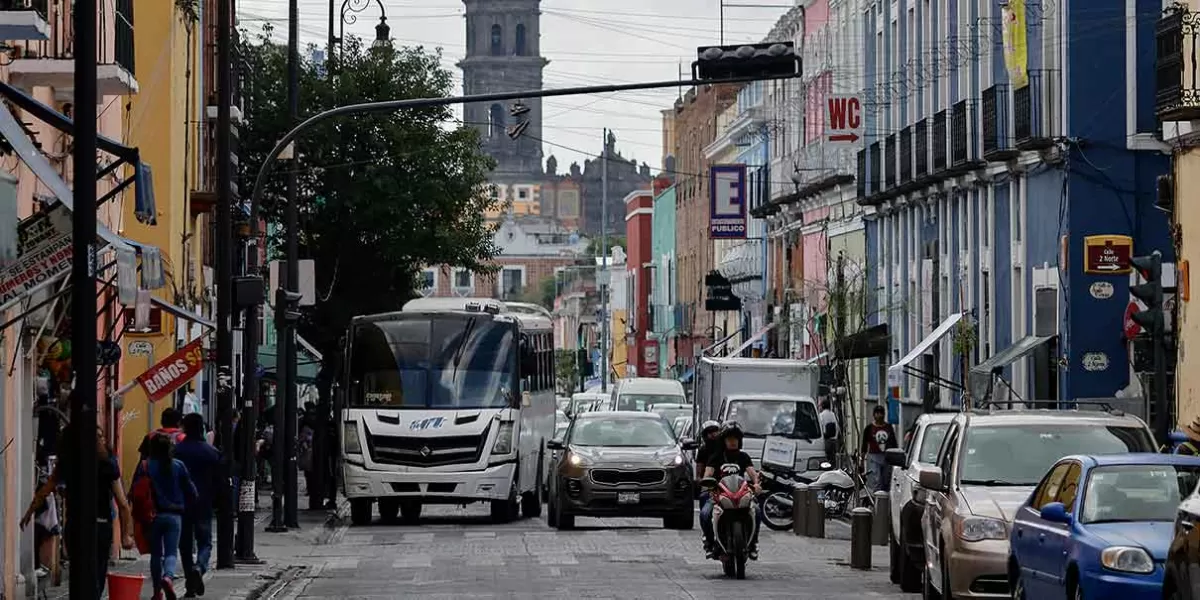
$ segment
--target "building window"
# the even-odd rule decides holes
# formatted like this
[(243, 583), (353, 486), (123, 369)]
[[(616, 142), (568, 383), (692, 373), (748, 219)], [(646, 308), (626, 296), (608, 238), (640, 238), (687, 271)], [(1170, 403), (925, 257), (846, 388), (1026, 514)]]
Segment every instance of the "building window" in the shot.
[(990, 273), (984, 269), (981, 274), (980, 302), (983, 308), (979, 321), (980, 331), (979, 338), (980, 344), (979, 361), (983, 361), (991, 357), (991, 353), (992, 335), (991, 331), (991, 282)]
[(503, 56), (503, 45), (502, 28), (498, 23), (491, 26), (491, 55), (496, 56)]
[(499, 103), (491, 105), (489, 114), (490, 124), (489, 135), (494, 138), (498, 138), (504, 134), (505, 121), (503, 108)]
[(469, 269), (457, 269), (454, 274), (454, 287), (458, 290), (473, 290), (474, 287), (473, 274)]
[(502, 298), (507, 299), (515, 298), (521, 294), (524, 286), (523, 277), (524, 274), (522, 269), (510, 268), (506, 268), (502, 270), (501, 279), (501, 294)]
[(526, 29), (524, 24), (518, 24), (515, 28), (515, 33), (514, 54), (518, 56), (525, 56), (527, 51), (526, 46)]
[(528, 199), (528, 190), (523, 188), (518, 190), (518, 198), (523, 201)]
[(418, 291), (424, 296), (431, 296), (436, 290), (436, 272), (431, 269), (424, 269), (420, 275), (419, 286), (420, 286)]

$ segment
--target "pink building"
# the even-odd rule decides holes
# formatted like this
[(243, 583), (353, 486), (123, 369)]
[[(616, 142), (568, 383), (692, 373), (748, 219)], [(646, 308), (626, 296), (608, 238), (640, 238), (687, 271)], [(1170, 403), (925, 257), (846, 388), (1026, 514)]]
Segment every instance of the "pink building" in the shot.
[(653, 322), (650, 313), (654, 263), (652, 245), (653, 192), (649, 190), (637, 190), (624, 197), (626, 229), (628, 282), (627, 287), (627, 320), (625, 332), (627, 347), (627, 360), (638, 376), (657, 377), (659, 372), (657, 340), (648, 334)]

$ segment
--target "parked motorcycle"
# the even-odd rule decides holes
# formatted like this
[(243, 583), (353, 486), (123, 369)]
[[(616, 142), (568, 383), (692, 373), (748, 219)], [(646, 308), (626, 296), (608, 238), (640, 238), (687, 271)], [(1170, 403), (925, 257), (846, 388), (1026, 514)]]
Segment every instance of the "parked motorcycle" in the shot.
[(763, 523), (770, 529), (778, 531), (791, 530), (793, 523), (793, 510), (792, 493), (797, 481), (793, 479), (794, 475), (790, 470), (764, 465), (760, 473), (760, 480), (763, 486), (758, 498), (763, 508)]
[(851, 506), (851, 500), (854, 496), (855, 483), (852, 477), (842, 469), (834, 469), (830, 463), (826, 462), (821, 465), (824, 471), (817, 479), (810, 484), (810, 489), (817, 493), (817, 501), (823, 504), (826, 518), (840, 518), (846, 516)]
[(721, 468), (722, 478), (718, 481), (713, 477), (705, 478), (702, 482), (712, 495), (714, 502), (712, 521), (715, 541), (717, 545), (717, 558), (722, 562), (725, 576), (745, 579), (745, 567), (748, 560), (752, 540), (757, 527), (755, 504), (755, 497), (751, 490), (750, 482), (739, 474), (737, 465), (726, 465)]

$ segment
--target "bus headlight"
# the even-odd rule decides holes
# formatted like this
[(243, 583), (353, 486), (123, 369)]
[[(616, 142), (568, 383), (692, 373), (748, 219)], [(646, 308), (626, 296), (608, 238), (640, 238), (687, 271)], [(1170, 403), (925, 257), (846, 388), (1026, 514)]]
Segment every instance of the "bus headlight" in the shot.
[(362, 449), (358, 431), (357, 422), (344, 422), (343, 427), (343, 450), (344, 454), (362, 454)]
[(513, 436), (514, 426), (513, 422), (503, 422), (500, 426), (492, 451), (493, 454), (504, 455), (512, 453), (513, 449)]

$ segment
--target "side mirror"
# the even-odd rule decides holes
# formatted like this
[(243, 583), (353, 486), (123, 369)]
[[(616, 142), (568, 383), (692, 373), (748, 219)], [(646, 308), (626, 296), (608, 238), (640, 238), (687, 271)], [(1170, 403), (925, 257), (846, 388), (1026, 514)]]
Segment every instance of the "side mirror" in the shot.
[(698, 449), (700, 446), (698, 442), (694, 440), (686, 440), (682, 442), (681, 447), (684, 450), (692, 451)]
[(554, 439), (546, 442), (546, 448), (552, 450), (560, 451), (565, 449), (565, 446), (562, 440), (558, 439)]
[(1051, 502), (1042, 507), (1040, 513), (1042, 519), (1051, 522), (1056, 523), (1071, 524), (1072, 516), (1068, 513), (1064, 504), (1060, 502)]
[(885, 451), (885, 462), (890, 466), (904, 468), (907, 462), (907, 458), (903, 449), (897, 448), (890, 448)]
[(932, 466), (922, 466), (918, 468), (917, 479), (920, 486), (930, 490), (941, 491), (945, 489), (945, 482), (943, 481), (942, 472), (939, 468)]

